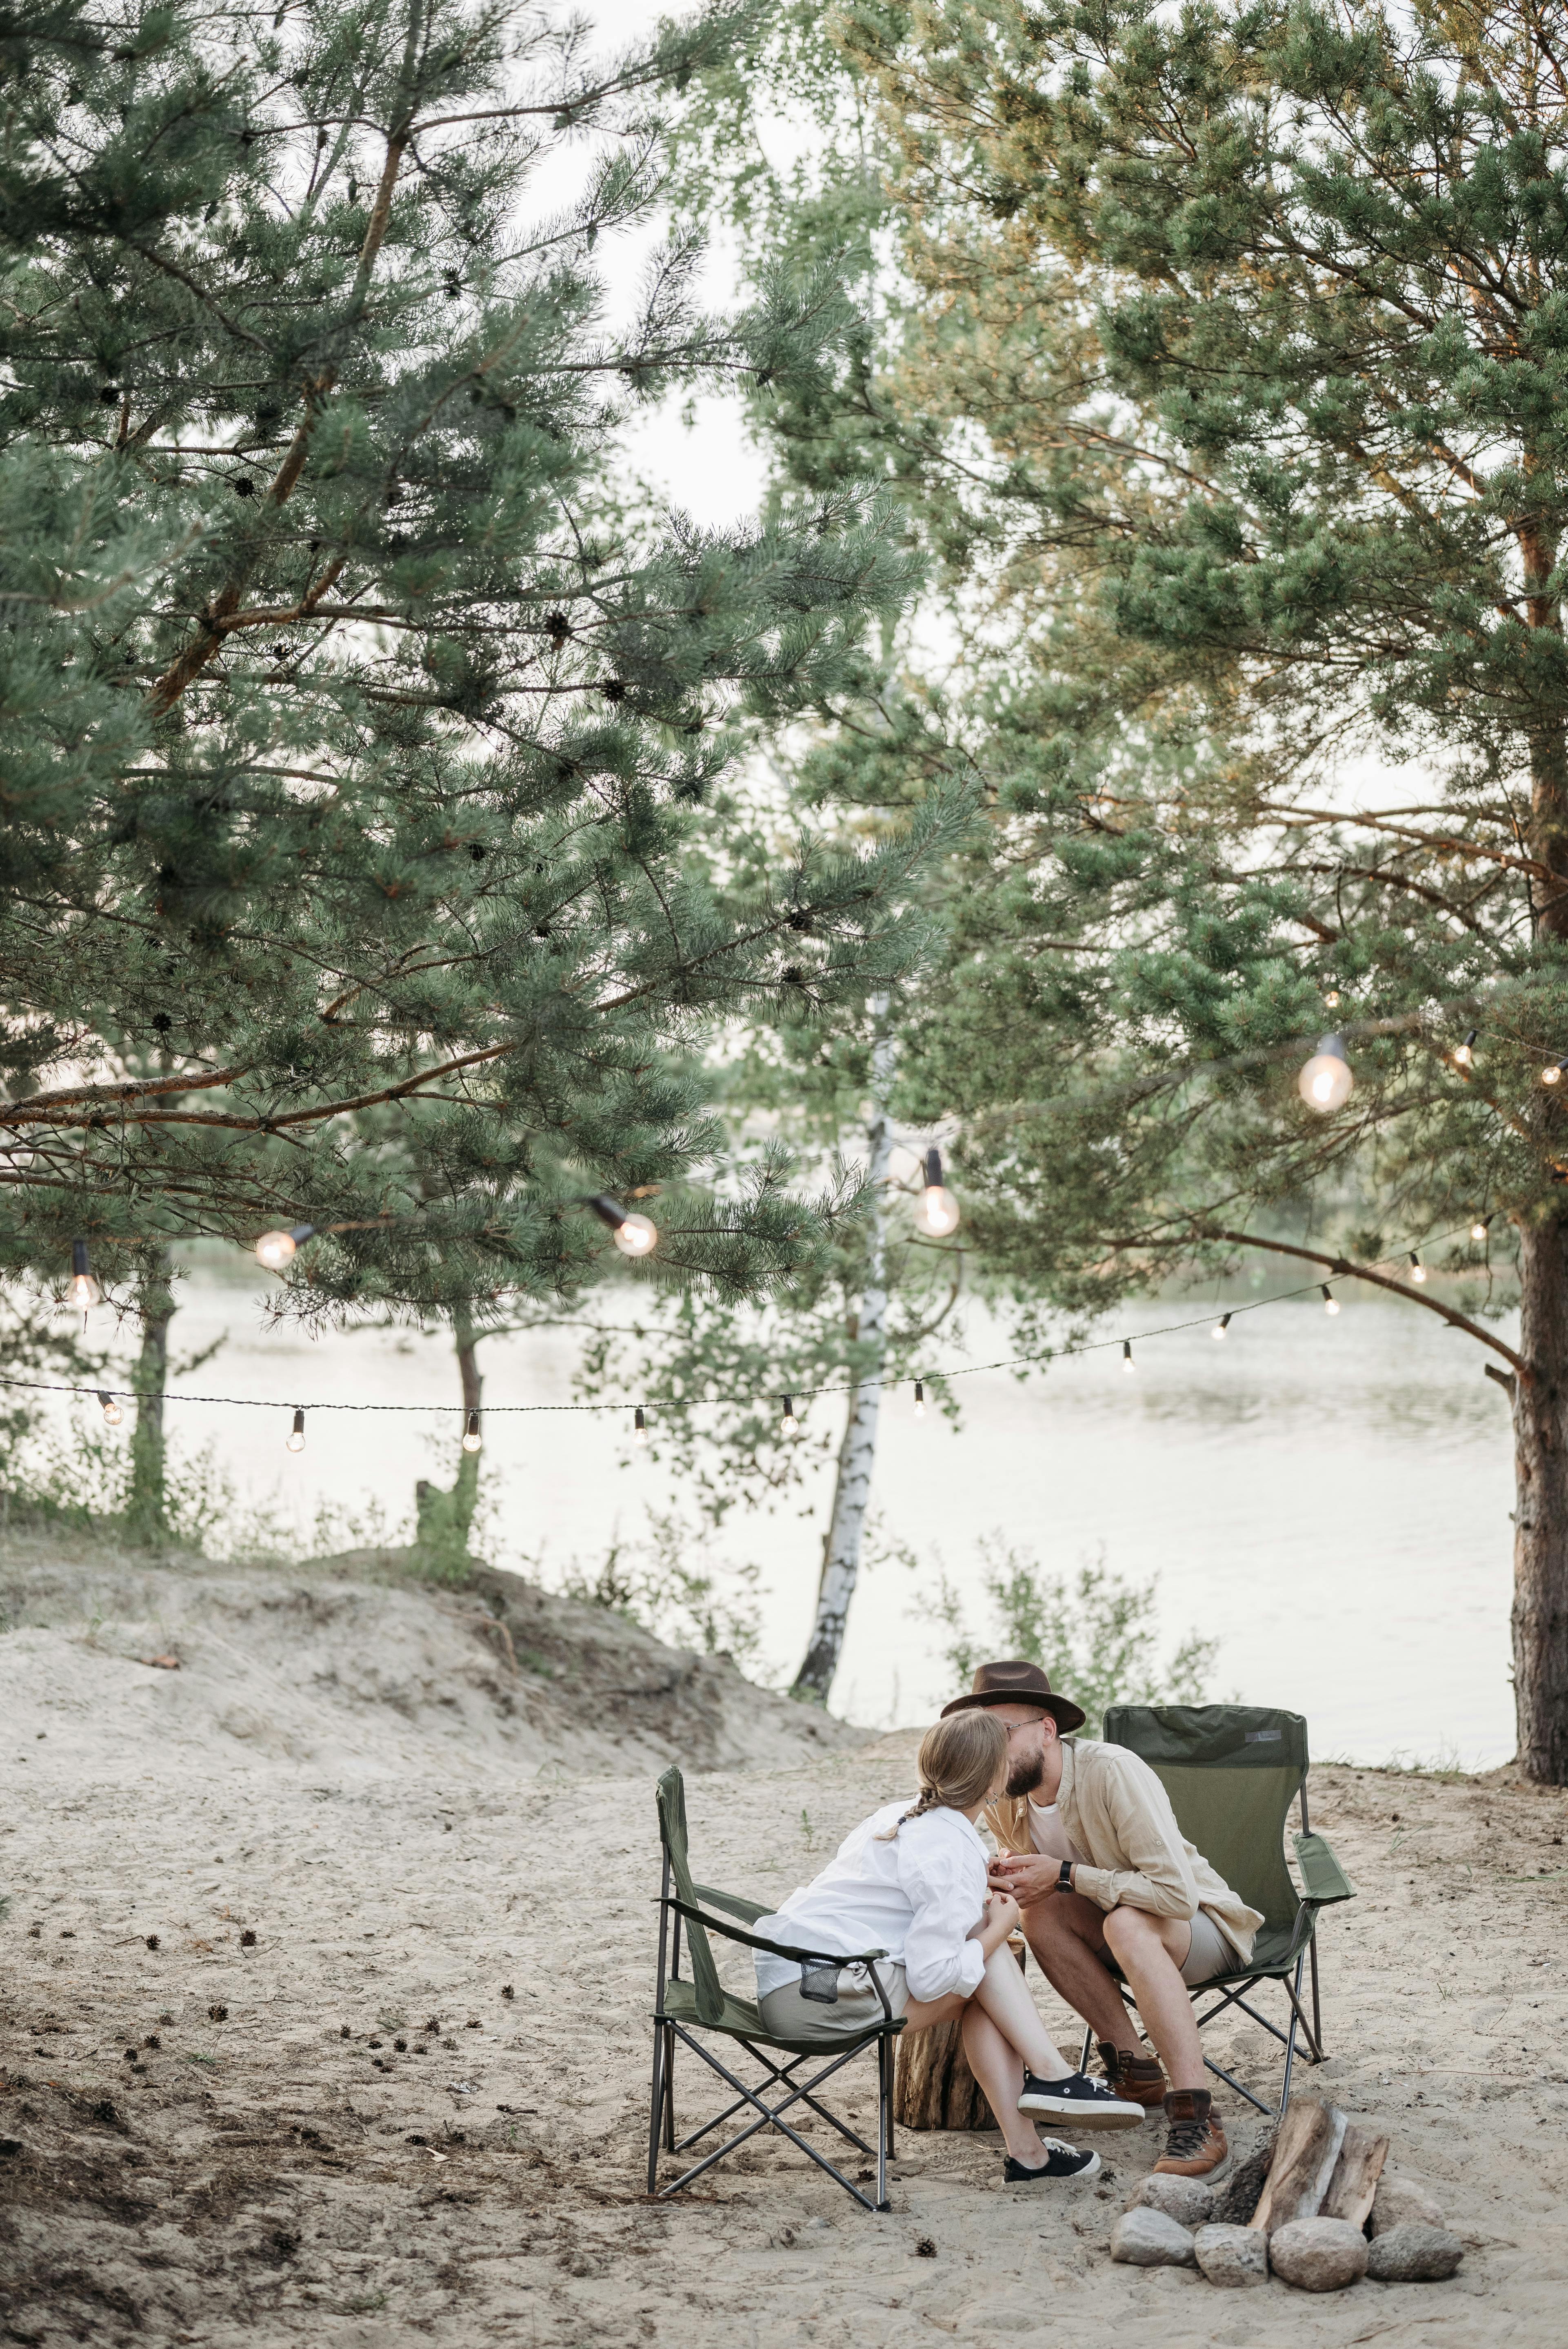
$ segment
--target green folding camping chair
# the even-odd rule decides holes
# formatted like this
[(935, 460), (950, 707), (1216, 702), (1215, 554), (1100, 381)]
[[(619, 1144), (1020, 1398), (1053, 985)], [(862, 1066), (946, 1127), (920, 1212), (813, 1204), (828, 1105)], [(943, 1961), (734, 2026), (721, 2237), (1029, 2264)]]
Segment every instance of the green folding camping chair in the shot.
[[(884, 1987), (872, 1971), (883, 2011), (883, 2019), (851, 2038), (777, 2040), (768, 2032), (756, 2003), (723, 1990), (709, 1945), (708, 1932), (810, 1966), (828, 1968), (883, 1959), (886, 1951), (828, 1953), (771, 1941), (709, 1912), (717, 1908), (749, 1927), (770, 1911), (762, 1904), (693, 1882), (689, 1870), (683, 1777), (674, 1766), (657, 1781), (656, 1795), (663, 1856), (647, 2189), (666, 2196), (679, 2191), (764, 2129), (772, 2128), (789, 2139), (867, 2209), (888, 2210), (887, 2169), (894, 2156), (892, 2111), (895, 2042), (903, 2022), (892, 2015)], [(863, 2050), (874, 2047), (878, 2067), (879, 2141), (874, 2148), (818, 2100), (823, 2085)], [(678, 2039), (735, 2092), (731, 2103), (677, 2142), (675, 2132), (674, 2060)], [(877, 2165), (875, 2203), (782, 2116), (791, 2106), (805, 2106)], [(658, 2179), (659, 2153), (687, 2151), (748, 2106), (757, 2116), (661, 2188)], [(756, 2088), (748, 2085), (694, 2033), (716, 2033), (743, 2047), (765, 2073)], [(826, 2054), (831, 2058), (804, 2080), (796, 2077), (801, 2064)], [(690, 1963), (690, 1979), (680, 1974), (683, 1920)], [(785, 2092), (776, 2103), (766, 2099), (775, 2089)]]
[[(1277, 2111), (1286, 2110), (1299, 2029), (1309, 2062), (1322, 2062), (1325, 2052), (1315, 1928), (1319, 1909), (1354, 1897), (1354, 1888), (1325, 1839), (1310, 1831), (1307, 1803), (1308, 1744), (1305, 1721), (1292, 1712), (1239, 1705), (1150, 1706), (1121, 1704), (1107, 1710), (1103, 1737), (1139, 1754), (1162, 1780), (1182, 1832), (1243, 1899), (1264, 1915), (1249, 1962), (1199, 1986), (1191, 1992), (1195, 2007), (1220, 1992), (1216, 2002), (1196, 2016), (1200, 2030), (1233, 2008), (1240, 2009), (1284, 2046), (1284, 2063)], [(1283, 1985), (1289, 2003), (1288, 2030), (1283, 2030), (1249, 2002), (1249, 1995), (1269, 1982)], [(1298, 1891), (1284, 1860), (1284, 1837), (1292, 1803), (1299, 1803), (1300, 1828), (1293, 1839), (1304, 1889)], [(1207, 2068), (1264, 2114), (1271, 2106), (1207, 2056)], [(1303, 2006), (1303, 1974), (1310, 1967), (1311, 2022)], [(1086, 2033), (1082, 2062), (1088, 2060), (1093, 2033)]]

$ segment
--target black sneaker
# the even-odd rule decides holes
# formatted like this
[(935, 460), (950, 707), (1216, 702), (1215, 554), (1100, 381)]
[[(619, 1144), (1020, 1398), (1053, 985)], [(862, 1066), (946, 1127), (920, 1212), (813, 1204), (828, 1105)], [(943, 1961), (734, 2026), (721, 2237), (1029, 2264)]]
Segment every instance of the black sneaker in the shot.
[(1093, 2178), (1101, 2168), (1099, 2155), (1092, 2150), (1079, 2151), (1057, 2139), (1044, 2137), (1041, 2141), (1046, 2150), (1046, 2160), (1038, 2168), (1031, 2168), (1006, 2155), (1004, 2163), (1004, 2181), (1009, 2184)]
[(1119, 2096), (1109, 2086), (1078, 2071), (1055, 2081), (1043, 2081), (1026, 2071), (1017, 2109), (1070, 2122), (1076, 2130), (1117, 2129), (1140, 2126), (1146, 2116), (1143, 2105)]

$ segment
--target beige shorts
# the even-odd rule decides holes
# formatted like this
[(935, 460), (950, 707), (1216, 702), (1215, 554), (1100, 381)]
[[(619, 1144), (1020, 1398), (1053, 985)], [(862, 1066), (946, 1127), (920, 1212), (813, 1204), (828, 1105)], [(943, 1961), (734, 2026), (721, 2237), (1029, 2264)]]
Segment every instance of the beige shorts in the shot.
[[(882, 2000), (863, 1967), (844, 1968), (839, 1974), (837, 2003), (826, 2004), (804, 1998), (799, 1978), (762, 1996), (758, 2008), (769, 2033), (786, 2040), (807, 2038), (828, 2040), (857, 2034), (885, 2020)], [(893, 2017), (903, 2016), (910, 2000), (903, 1963), (889, 1960), (878, 1961), (876, 1968), (886, 1992)]]
[(1199, 1909), (1191, 1920), (1191, 1938), (1188, 1954), (1180, 1970), (1182, 1982), (1189, 1986), (1197, 1986), (1240, 1966), (1239, 1953), (1208, 1913)]

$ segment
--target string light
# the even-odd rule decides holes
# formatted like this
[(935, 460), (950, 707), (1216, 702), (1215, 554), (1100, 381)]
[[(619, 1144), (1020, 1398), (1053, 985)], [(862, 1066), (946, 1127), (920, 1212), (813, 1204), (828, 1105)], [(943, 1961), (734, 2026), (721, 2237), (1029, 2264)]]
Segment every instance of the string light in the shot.
[(782, 1401), (782, 1411), (780, 1423), (780, 1434), (787, 1439), (793, 1439), (799, 1436), (800, 1430), (800, 1423), (795, 1415), (791, 1395), (785, 1395)]
[(926, 1414), (926, 1409), (923, 1381), (917, 1379), (914, 1383), (913, 1408), (913, 1416), (917, 1419), (923, 1419)]
[(1473, 1065), (1473, 1049), (1478, 1032), (1474, 1028), (1467, 1032), (1463, 1040), (1455, 1050), (1454, 1060), (1460, 1066), (1468, 1069)]
[(1131, 1373), (1135, 1371), (1135, 1365), (1132, 1353), (1132, 1347), (1130, 1340), (1123, 1340), (1122, 1350), (1123, 1354), (1122, 1368), (1125, 1373)]
[(1331, 1316), (1337, 1315), (1341, 1309), (1340, 1302), (1333, 1295), (1328, 1286), (1325, 1283), (1321, 1285), (1322, 1292), (1325, 1302), (1325, 1311)]
[(1232, 1315), (1228, 1310), (1214, 1326), (1212, 1332), (1212, 1339), (1222, 1340), (1226, 1338)]
[(90, 1269), (86, 1238), (77, 1238), (72, 1241), (72, 1276), (67, 1291), (68, 1302), (85, 1314), (101, 1302), (102, 1291), (99, 1284)]
[(113, 1394), (106, 1391), (98, 1390), (98, 1398), (105, 1423), (110, 1426), (118, 1426), (123, 1419), (123, 1411), (119, 1402)]
[(960, 1208), (952, 1193), (944, 1186), (942, 1164), (939, 1150), (934, 1146), (924, 1154), (923, 1166), (924, 1186), (914, 1218), (917, 1228), (929, 1237), (945, 1237), (956, 1229), (960, 1221)]
[(611, 1230), (617, 1248), (631, 1258), (646, 1257), (657, 1244), (658, 1231), (651, 1219), (642, 1214), (628, 1212), (607, 1195), (594, 1195), (584, 1202)]
[(1342, 999), (1337, 989), (1329, 989), (1325, 992), (1323, 999), (1326, 1007), (1331, 1009), (1337, 1009)]
[(1416, 1252), (1410, 1250), (1408, 1259), (1411, 1268), (1410, 1277), (1412, 1281), (1418, 1285), (1425, 1284), (1429, 1273)]
[(1470, 1229), (1470, 1237), (1472, 1242), (1480, 1243), (1485, 1241), (1492, 1216), (1489, 1215), (1484, 1217), (1479, 1217), (1471, 1223)]
[(645, 1411), (641, 1405), (634, 1409), (634, 1421), (633, 1444), (640, 1448), (645, 1448), (648, 1442)]
[(1353, 1089), (1354, 1078), (1346, 1059), (1344, 1041), (1337, 1034), (1321, 1037), (1315, 1054), (1303, 1066), (1297, 1080), (1298, 1092), (1308, 1106), (1324, 1114), (1341, 1108)]
[(461, 1440), (461, 1449), (468, 1454), (478, 1454), (482, 1447), (482, 1437), (480, 1430), (479, 1411), (475, 1409), (469, 1412), (464, 1433)]
[(303, 1453), (305, 1448), (304, 1422), (304, 1410), (297, 1406), (294, 1413), (292, 1429), (285, 1440), (285, 1449), (294, 1454)]
[(1542, 1067), (1540, 1073), (1540, 1080), (1542, 1084), (1548, 1086), (1555, 1086), (1561, 1082), (1564, 1069), (1568, 1067), (1568, 1061), (1561, 1061)]
[(282, 1271), (292, 1261), (299, 1246), (315, 1235), (316, 1227), (307, 1221), (286, 1229), (275, 1229), (263, 1234), (256, 1243), (255, 1253), (260, 1263), (268, 1270)]

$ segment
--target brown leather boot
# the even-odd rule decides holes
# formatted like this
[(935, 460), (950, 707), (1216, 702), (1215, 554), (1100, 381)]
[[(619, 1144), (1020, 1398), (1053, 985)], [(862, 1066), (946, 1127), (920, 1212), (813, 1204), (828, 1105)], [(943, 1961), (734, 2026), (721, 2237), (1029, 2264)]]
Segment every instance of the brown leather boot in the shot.
[(1212, 2112), (1212, 2093), (1206, 2090), (1173, 2091), (1164, 2097), (1164, 2110), (1171, 2127), (1165, 2152), (1154, 2167), (1157, 2173), (1196, 2178), (1209, 2175), (1227, 2158), (1228, 2145), (1222, 2128)]
[(1106, 2081), (1118, 2095), (1148, 2107), (1160, 2106), (1167, 2094), (1167, 2080), (1158, 2058), (1120, 2049), (1109, 2043), (1096, 2043)]

